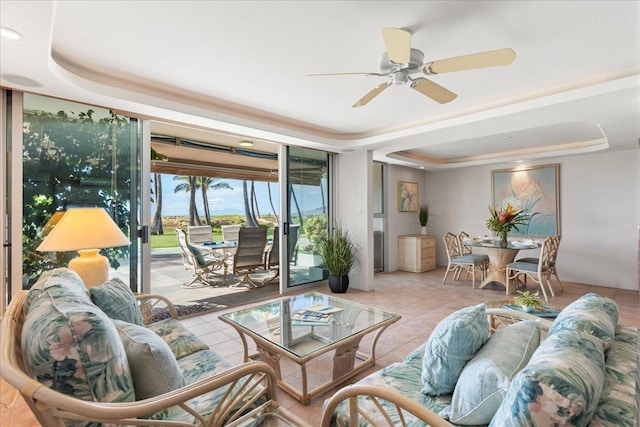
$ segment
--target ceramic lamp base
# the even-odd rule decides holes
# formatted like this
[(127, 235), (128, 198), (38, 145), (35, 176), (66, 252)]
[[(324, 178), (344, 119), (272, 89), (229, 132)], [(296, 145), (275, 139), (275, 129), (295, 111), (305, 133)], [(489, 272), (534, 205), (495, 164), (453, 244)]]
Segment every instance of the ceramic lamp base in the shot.
[(79, 250), (78, 252), (80, 256), (73, 259), (69, 262), (68, 267), (79, 275), (87, 288), (100, 285), (107, 281), (109, 276), (109, 263), (107, 257), (103, 256), (99, 254), (99, 249), (90, 249), (88, 250)]

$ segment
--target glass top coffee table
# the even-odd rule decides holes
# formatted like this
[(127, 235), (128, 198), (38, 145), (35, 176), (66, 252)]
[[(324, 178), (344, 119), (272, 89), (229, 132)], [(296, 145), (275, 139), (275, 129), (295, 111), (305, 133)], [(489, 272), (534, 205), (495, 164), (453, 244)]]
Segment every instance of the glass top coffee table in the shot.
[[(387, 327), (400, 320), (401, 316), (316, 292), (304, 294), (271, 301), (248, 308), (221, 315), (219, 319), (233, 326), (238, 332), (242, 340), (245, 361), (259, 358), (273, 367), (277, 374), (279, 387), (304, 404), (308, 404), (313, 397), (343, 382), (375, 363), (375, 347), (380, 336)], [(323, 354), (334, 350), (331, 378), (312, 390), (308, 391), (307, 362)], [(282, 356), (298, 364), (301, 371), (301, 390), (283, 380), (280, 364)], [(296, 313), (319, 304), (334, 312), (320, 319), (294, 320)], [(363, 337), (374, 332), (368, 355), (359, 351), (360, 343)], [(258, 353), (253, 355), (249, 355), (246, 337), (251, 337), (255, 343)], [(361, 361), (356, 366), (356, 358)]]

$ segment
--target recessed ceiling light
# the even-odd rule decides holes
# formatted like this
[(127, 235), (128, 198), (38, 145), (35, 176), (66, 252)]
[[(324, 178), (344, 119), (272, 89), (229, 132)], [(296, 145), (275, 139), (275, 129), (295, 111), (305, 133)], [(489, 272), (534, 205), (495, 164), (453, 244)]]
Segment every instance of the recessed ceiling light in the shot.
[(22, 86), (33, 87), (41, 87), (42, 85), (41, 83), (35, 80), (22, 76), (11, 74), (4, 74), (0, 76), (0, 77), (5, 80), (11, 83), (17, 84)]
[(508, 136), (504, 136), (500, 139), (505, 140), (509, 140), (514, 138), (513, 136), (509, 135)]
[(422, 170), (426, 168), (424, 166), (420, 166), (419, 169), (423, 169)]
[(239, 142), (239, 145), (245, 147), (250, 147), (254, 145), (252, 141), (244, 140), (243, 140)]
[(523, 160), (517, 160), (514, 162), (518, 163), (522, 163), (525, 161)]
[(19, 40), (23, 39), (23, 35), (18, 32), (12, 29), (7, 27), (1, 26), (0, 29), (0, 36), (12, 40)]

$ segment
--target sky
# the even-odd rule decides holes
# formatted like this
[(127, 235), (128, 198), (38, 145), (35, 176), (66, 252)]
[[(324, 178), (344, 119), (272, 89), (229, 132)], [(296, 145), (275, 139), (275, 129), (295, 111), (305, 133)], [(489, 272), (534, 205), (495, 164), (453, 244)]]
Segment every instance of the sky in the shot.
[[(242, 180), (222, 179), (233, 189), (209, 190), (208, 195), (209, 207), (211, 215), (236, 214), (244, 215), (244, 202)], [(174, 193), (175, 187), (184, 181), (173, 180), (174, 175), (162, 174), (163, 205), (162, 216), (188, 216), (189, 192)], [(279, 217), (279, 184), (255, 181), (255, 188), (260, 214), (274, 214), (269, 201), (267, 185), (270, 185), (273, 204), (277, 214)], [(319, 188), (314, 186), (301, 186), (295, 185), (294, 189), (299, 204), (303, 213), (322, 207), (321, 194)], [(199, 215), (204, 216), (202, 195), (198, 190), (196, 198), (196, 202)], [(151, 213), (155, 212), (155, 203), (151, 202)]]

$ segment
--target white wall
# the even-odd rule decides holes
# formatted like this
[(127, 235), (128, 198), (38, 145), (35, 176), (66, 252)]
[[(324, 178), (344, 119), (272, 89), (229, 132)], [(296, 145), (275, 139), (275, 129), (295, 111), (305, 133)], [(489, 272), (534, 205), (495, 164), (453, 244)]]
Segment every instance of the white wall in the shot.
[(371, 196), (373, 180), (372, 167), (373, 163), (371, 151), (357, 151), (351, 153), (339, 154), (337, 162), (337, 178), (335, 187), (337, 191), (336, 224), (348, 231), (359, 249), (358, 263), (349, 275), (350, 287), (370, 291), (373, 287), (373, 262), (374, 258), (373, 249), (373, 200)]
[[(561, 232), (562, 237), (558, 259), (558, 272), (561, 279), (566, 281), (626, 289), (638, 290), (638, 227), (640, 223), (640, 150), (597, 153), (548, 159), (527, 165), (559, 163), (560, 167), (560, 198)], [(490, 234), (485, 225), (491, 200), (491, 170), (509, 168), (516, 166), (512, 163), (439, 171), (426, 173), (424, 183), (426, 198), (430, 205), (433, 216), (429, 233), (437, 235), (437, 264), (446, 266), (446, 256), (442, 242), (442, 235), (448, 231), (457, 232), (464, 230), (473, 235)], [(396, 209), (390, 209), (389, 226), (391, 233), (392, 223), (397, 235), (416, 230), (417, 219), (407, 218), (405, 214), (398, 214)], [(397, 256), (395, 262), (389, 261), (389, 271), (397, 270)], [(397, 171), (389, 179), (396, 180), (402, 174)], [(409, 219), (413, 225), (405, 225)]]
[[(387, 255), (385, 261), (385, 271), (396, 271), (398, 267), (398, 236), (402, 235), (419, 234), (421, 229), (417, 212), (399, 212), (397, 204), (397, 186), (398, 181), (416, 182), (419, 186), (419, 204), (429, 203), (431, 208), (433, 208), (425, 184), (425, 172), (418, 169), (392, 165), (387, 165), (385, 170), (386, 172), (387, 191), (385, 195), (386, 202), (387, 222), (387, 228), (385, 234), (385, 251)], [(433, 234), (432, 217), (429, 221), (429, 234)]]

